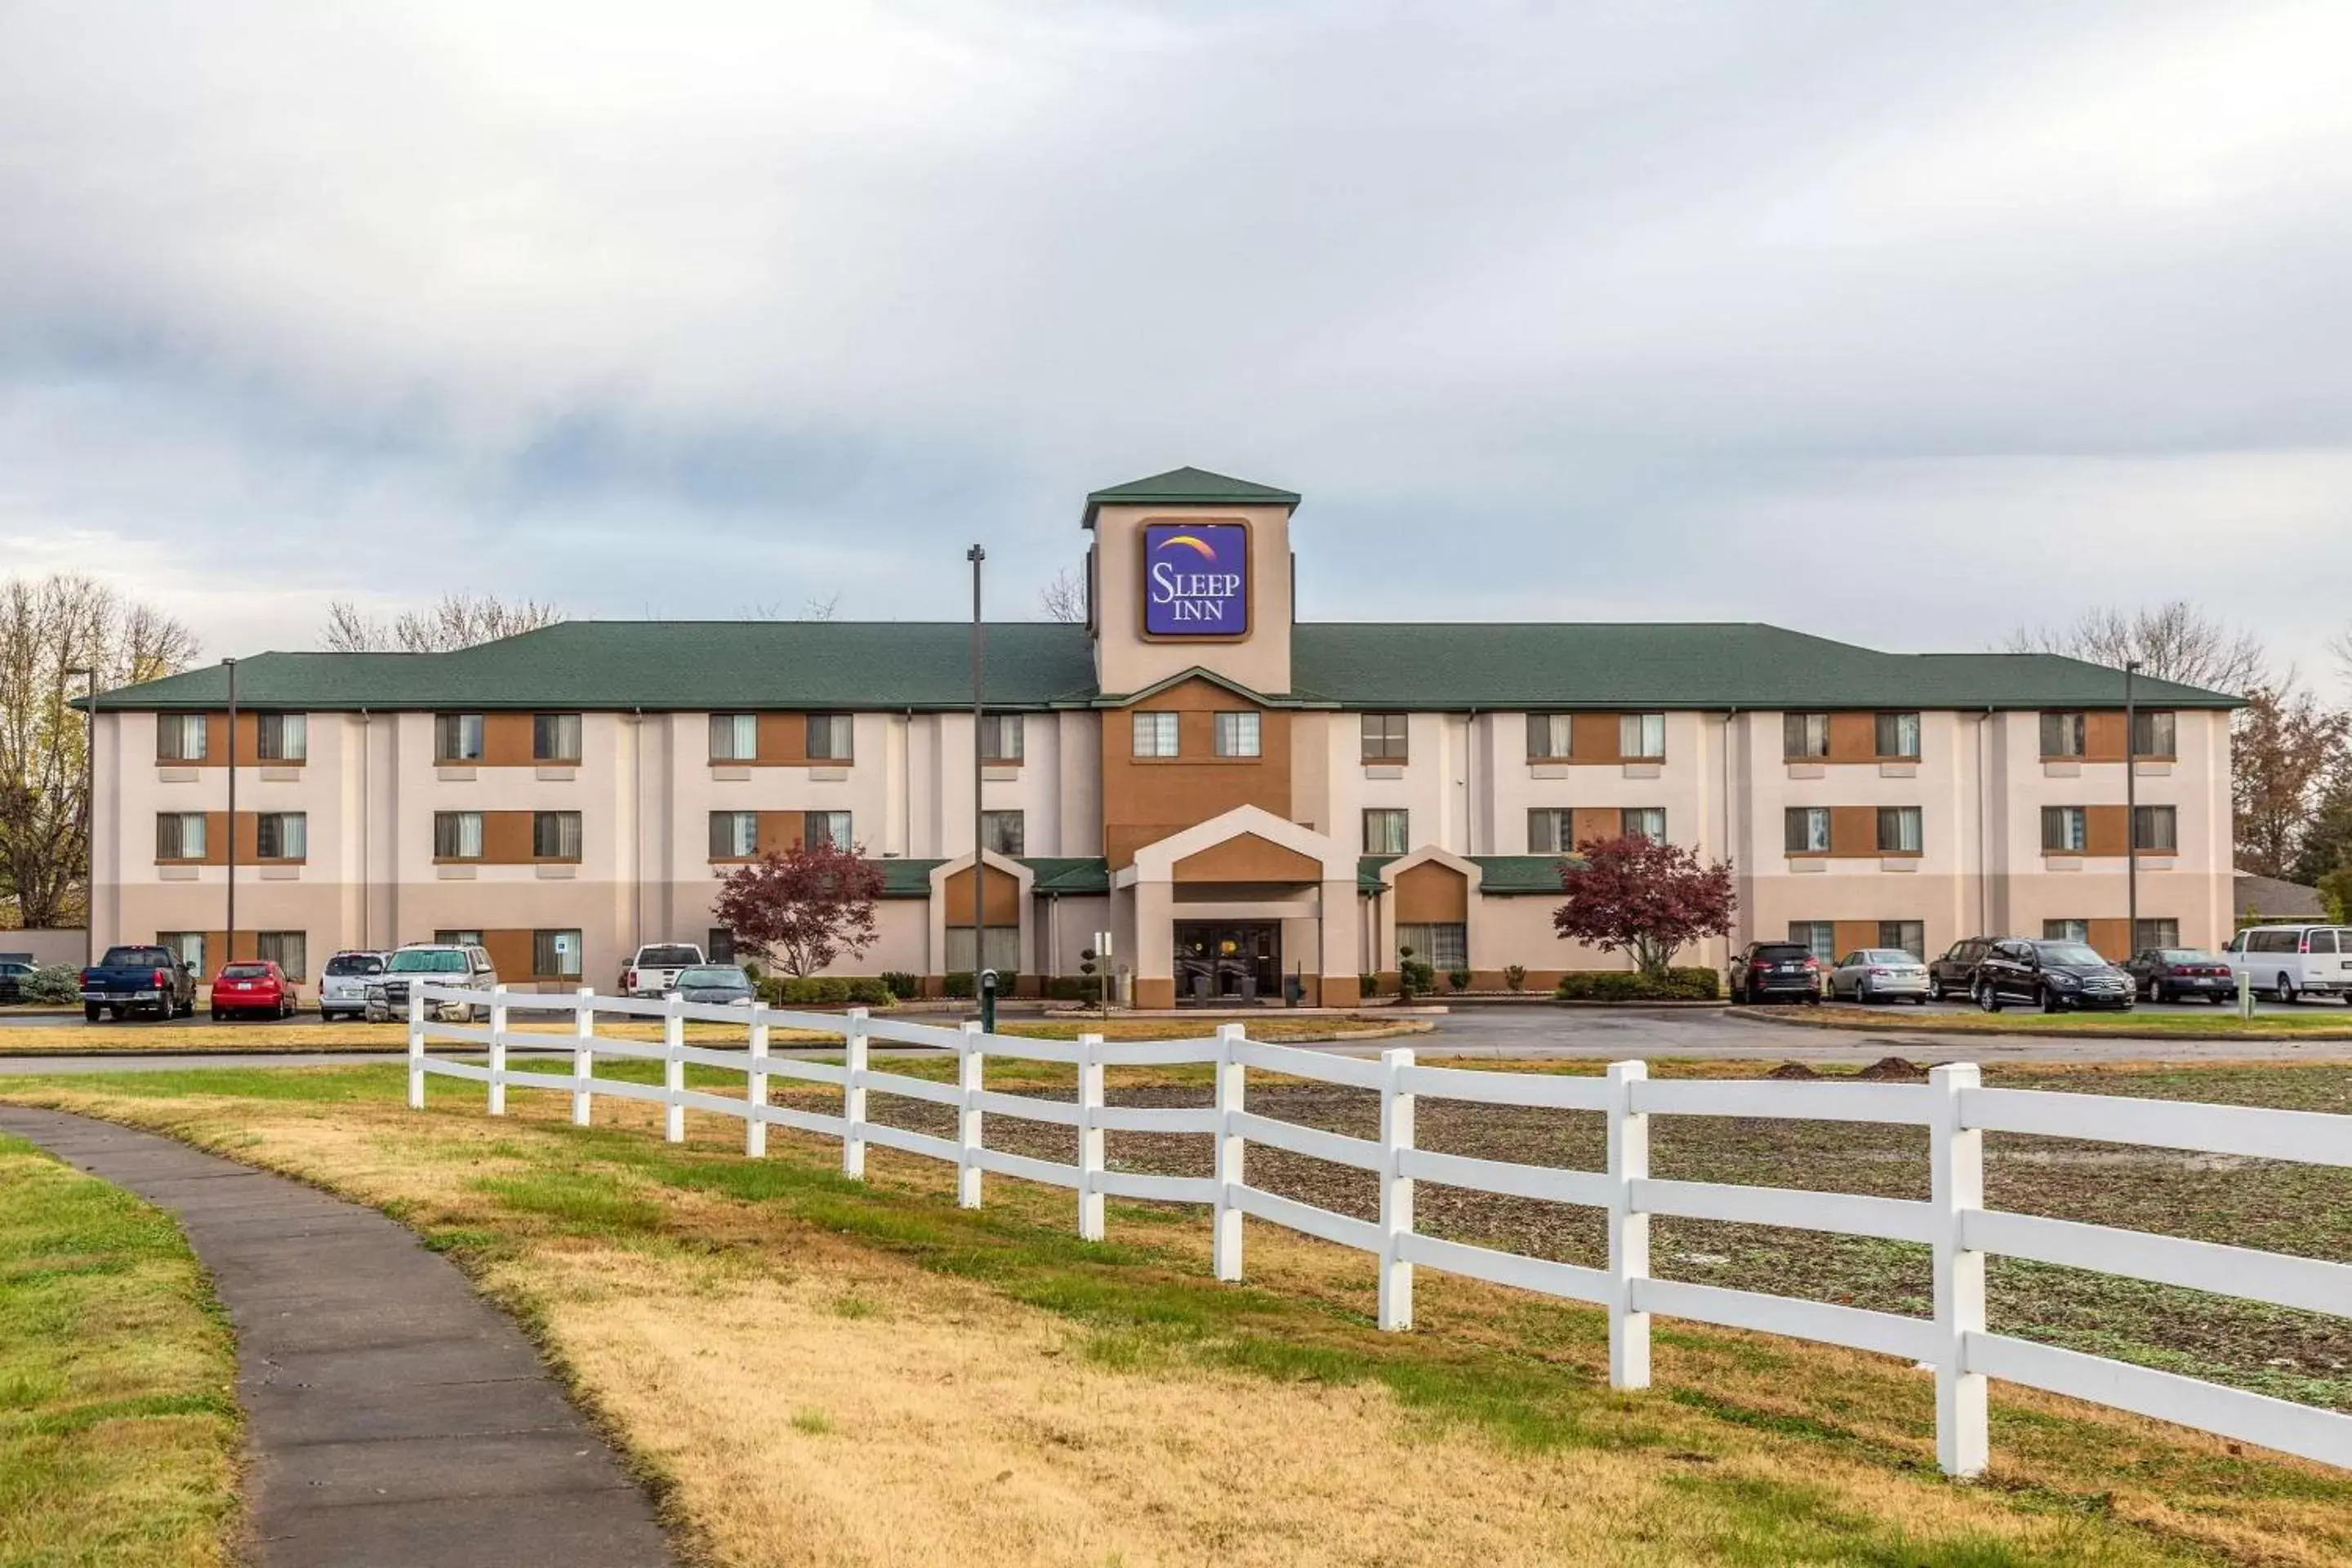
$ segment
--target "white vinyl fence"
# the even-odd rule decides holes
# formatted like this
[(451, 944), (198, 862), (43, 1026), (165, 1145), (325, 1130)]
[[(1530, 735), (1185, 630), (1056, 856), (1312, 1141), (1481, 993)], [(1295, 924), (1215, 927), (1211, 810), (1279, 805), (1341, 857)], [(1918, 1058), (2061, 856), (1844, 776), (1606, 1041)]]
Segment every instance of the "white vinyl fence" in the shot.
[[(408, 1104), (422, 1109), (427, 1073), (485, 1082), (493, 1116), (511, 1086), (569, 1093), (572, 1122), (587, 1126), (598, 1093), (662, 1104), (667, 1139), (681, 1142), (688, 1109), (744, 1120), (747, 1156), (762, 1156), (770, 1124), (839, 1140), (846, 1175), (861, 1177), (869, 1143), (955, 1164), (960, 1205), (978, 1207), (986, 1172), (1074, 1189), (1081, 1237), (1102, 1238), (1105, 1197), (1202, 1204), (1213, 1209), (1213, 1269), (1219, 1280), (1240, 1280), (1245, 1214), (1378, 1257), (1378, 1321), (1384, 1330), (1410, 1328), (1414, 1268), (1426, 1267), (1607, 1308), (1612, 1387), (1648, 1386), (1651, 1314), (1776, 1333), (1902, 1357), (1935, 1369), (1938, 1462), (1952, 1475), (1979, 1474), (1988, 1462), (1987, 1378), (1995, 1377), (2352, 1468), (2352, 1416), (1987, 1331), (1984, 1259), (1994, 1253), (2326, 1313), (2352, 1316), (2352, 1265), (1983, 1208), (1982, 1134), (1989, 1131), (2352, 1167), (2352, 1116), (1983, 1088), (1975, 1065), (1937, 1067), (1927, 1085), (1648, 1079), (1643, 1061), (1619, 1062), (1597, 1079), (1423, 1067), (1404, 1048), (1368, 1060), (1256, 1041), (1231, 1024), (1207, 1038), (1136, 1042), (1034, 1039), (871, 1017), (610, 997), (467, 991), (427, 984), (411, 989)], [(1933, 1317), (1917, 1318), (1649, 1276), (1649, 1225), (1660, 1215), (1890, 1238), (1933, 1248)], [(1906, 1124), (1927, 1129), (1932, 1194), (1927, 1201), (1652, 1178), (1648, 1124), (1654, 1114)], [(1605, 1209), (1609, 1265), (1593, 1268), (1429, 1237), (1414, 1230), (1415, 1181)], [(1423, 1096), (1496, 1105), (1598, 1112), (1607, 1117), (1606, 1170), (1577, 1171), (1442, 1153), (1415, 1147), (1414, 1105)], [(1379, 1093), (1381, 1137), (1361, 1139), (1268, 1118), (1246, 1109), (1245, 1073), (1251, 1068)], [(1379, 1220), (1363, 1221), (1247, 1184), (1244, 1151), (1254, 1142), (1370, 1172), (1380, 1180)], [(1107, 1170), (1104, 1132), (1193, 1133), (1215, 1139), (1214, 1176), (1188, 1179)], [(1213, 1064), (1214, 1106), (1174, 1109), (1106, 1105), (1107, 1067)], [(983, 1120), (993, 1114), (1076, 1129), (1078, 1162), (1068, 1165), (984, 1147)], [(990, 1057), (1076, 1065), (1076, 1103), (988, 1090), (983, 1071)], [(508, 1070), (509, 1047), (562, 1048), (563, 1036), (509, 1031), (511, 1010), (574, 1014), (571, 1075)], [(906, 1131), (867, 1120), (873, 1091), (947, 1105), (957, 1111), (954, 1139)], [(960, 1068), (953, 1085), (873, 1068), (868, 1047), (876, 1040), (951, 1050)], [(775, 1026), (845, 1034), (844, 1065), (772, 1057), (768, 1036)], [(844, 1091), (839, 1116), (767, 1104), (771, 1077), (824, 1084)], [(660, 1045), (596, 1037), (598, 1015), (660, 1018)], [(596, 1056), (663, 1062), (661, 1086), (593, 1077)], [(749, 1049), (688, 1047), (688, 1019), (743, 1026)], [(746, 1075), (741, 1097), (687, 1089), (689, 1063)], [(487, 1067), (427, 1055), (432, 1039), (487, 1049)], [(443, 1005), (487, 1015), (487, 1026), (442, 1023), (428, 1016)]]

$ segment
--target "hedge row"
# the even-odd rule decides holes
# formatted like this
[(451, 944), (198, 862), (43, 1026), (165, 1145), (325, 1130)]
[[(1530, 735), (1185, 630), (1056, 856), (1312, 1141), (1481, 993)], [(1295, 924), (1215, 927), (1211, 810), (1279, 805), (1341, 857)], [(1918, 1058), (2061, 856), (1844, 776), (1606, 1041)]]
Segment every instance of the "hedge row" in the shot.
[(1668, 970), (1664, 981), (1656, 981), (1638, 972), (1570, 972), (1562, 976), (1554, 993), (1556, 999), (1566, 1001), (1710, 1001), (1721, 999), (1718, 972), (1707, 967), (1675, 967)]

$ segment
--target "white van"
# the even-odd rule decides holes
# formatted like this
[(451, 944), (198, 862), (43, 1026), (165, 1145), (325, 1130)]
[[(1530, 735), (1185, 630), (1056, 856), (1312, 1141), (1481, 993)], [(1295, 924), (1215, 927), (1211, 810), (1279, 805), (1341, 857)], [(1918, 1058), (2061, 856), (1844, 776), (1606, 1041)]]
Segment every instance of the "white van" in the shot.
[(2344, 995), (2352, 1000), (2352, 929), (2324, 925), (2263, 925), (2239, 931), (2222, 952), (2231, 963), (2233, 977), (2249, 974), (2253, 990), (2269, 993), (2282, 1003), (2294, 1003), (2305, 995)]

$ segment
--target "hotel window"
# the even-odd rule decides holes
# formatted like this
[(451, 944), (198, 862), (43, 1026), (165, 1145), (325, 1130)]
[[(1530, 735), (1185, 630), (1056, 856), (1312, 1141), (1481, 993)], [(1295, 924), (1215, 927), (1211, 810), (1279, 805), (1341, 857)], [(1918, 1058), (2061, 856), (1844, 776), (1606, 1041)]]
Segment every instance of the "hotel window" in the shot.
[(200, 812), (160, 813), (157, 817), (157, 841), (156, 857), (159, 861), (204, 859), (206, 856), (206, 815)]
[(2134, 846), (2140, 851), (2173, 852), (2178, 849), (2177, 807), (2169, 805), (2140, 805), (2134, 809)]
[(263, 712), (256, 717), (257, 755), (259, 761), (274, 763), (301, 762), (307, 759), (307, 715), (300, 713)]
[(2040, 754), (2046, 758), (2080, 758), (2085, 753), (2087, 732), (2086, 714), (2079, 711), (2045, 711), (2040, 715)]
[(436, 715), (436, 761), (441, 763), (466, 763), (480, 762), (484, 755), (484, 716), (478, 713), (446, 713)]
[(728, 928), (709, 928), (705, 950), (709, 962), (715, 965), (732, 964), (737, 962), (733, 932)]
[(156, 940), (157, 944), (176, 952), (194, 976), (203, 979), (205, 973), (205, 932), (198, 931), (179, 931), (175, 932), (158, 932)]
[(1877, 808), (1877, 848), (1883, 854), (1917, 854), (1923, 851), (1922, 809), (1915, 806), (1891, 806)]
[(1654, 713), (1627, 713), (1620, 716), (1620, 757), (1628, 760), (1662, 760), (1665, 753), (1664, 714)]
[(159, 714), (156, 720), (156, 757), (161, 762), (194, 762), (205, 760), (208, 754), (206, 716), (201, 713), (184, 714)]
[(1466, 926), (1460, 922), (1402, 923), (1396, 928), (1399, 950), (1410, 948), (1416, 961), (1429, 963), (1439, 973), (1467, 967)]
[(803, 843), (805, 847), (814, 848), (821, 845), (845, 851), (853, 847), (852, 814), (845, 811), (810, 811), (803, 814)]
[[(1020, 967), (1020, 931), (1018, 926), (983, 926), (981, 967), (1003, 973), (1017, 973)], [(951, 920), (945, 931), (946, 972), (972, 973), (973, 932), (970, 923), (955, 924)]]
[(1409, 812), (1402, 808), (1370, 808), (1362, 811), (1363, 853), (1370, 855), (1402, 855), (1408, 849), (1409, 826)]
[(1878, 924), (1877, 946), (1901, 950), (1924, 962), (1927, 955), (1923, 922), (1918, 921), (1880, 921)]
[(981, 829), (982, 844), (989, 852), (1016, 858), (1025, 854), (1025, 831), (1024, 812), (1017, 810), (991, 810), (981, 813)]
[(2143, 918), (2137, 921), (2135, 928), (2134, 952), (2164, 949), (2176, 949), (2181, 946), (2178, 919)]
[(436, 945), (478, 947), (483, 945), (483, 933), (478, 930), (436, 930), (434, 939)]
[(1572, 715), (1564, 712), (1531, 713), (1528, 715), (1528, 755), (1531, 760), (1543, 761), (1567, 760), (1570, 755), (1572, 741)]
[(288, 979), (299, 982), (307, 978), (307, 934), (301, 931), (264, 931), (257, 932), (256, 955), (258, 959), (276, 963)]
[(1787, 854), (1826, 854), (1831, 849), (1831, 813), (1826, 807), (1790, 807), (1784, 813), (1784, 849)]
[(751, 858), (757, 855), (758, 816), (752, 811), (714, 811), (709, 814), (709, 856), (714, 860)]
[(1825, 963), (1833, 963), (1837, 956), (1834, 951), (1835, 929), (1833, 922), (1823, 921), (1790, 921), (1788, 930), (1788, 941), (1805, 946), (1812, 956)]
[(1538, 855), (1572, 853), (1573, 847), (1572, 809), (1569, 808), (1529, 808), (1528, 815), (1528, 853)]
[(578, 979), (583, 973), (581, 931), (577, 930), (535, 930), (532, 934), (532, 973), (535, 977)]
[(2139, 710), (2134, 716), (2132, 749), (2136, 756), (2168, 758), (2177, 755), (2177, 724), (2175, 712), (2168, 710)]
[(2042, 809), (2042, 848), (2046, 853), (2083, 853), (2087, 842), (2087, 811), (2082, 806), (2046, 806)]
[(1139, 758), (1173, 758), (1179, 754), (1179, 715), (1173, 712), (1138, 711), (1132, 715), (1133, 755)]
[(575, 811), (540, 811), (532, 813), (532, 853), (536, 859), (577, 861), (582, 856), (582, 814)]
[(1621, 812), (1621, 834), (1627, 838), (1643, 838), (1659, 843), (1666, 842), (1666, 812), (1662, 808), (1626, 808)]
[(256, 854), (259, 859), (299, 861), (307, 858), (307, 813), (261, 813), (256, 817)]
[(1916, 712), (1882, 712), (1875, 715), (1875, 751), (1878, 757), (1914, 760), (1920, 756), (1920, 715)]
[(808, 714), (806, 723), (807, 756), (811, 761), (850, 762), (854, 753), (854, 716), (846, 713)]
[(1403, 763), (1409, 760), (1408, 715), (1402, 713), (1366, 713), (1361, 716), (1361, 760), (1365, 763)]
[(2043, 921), (2043, 940), (2088, 943), (2090, 921), (2080, 919), (2062, 919)]
[(981, 728), (981, 755), (984, 762), (1008, 763), (1022, 761), (1024, 754), (1024, 715), (1018, 712), (984, 714)]
[(1790, 712), (1783, 715), (1784, 760), (1806, 760), (1825, 759), (1830, 753), (1830, 716), (1824, 712)]
[(1220, 712), (1214, 715), (1214, 754), (1221, 757), (1236, 758), (1255, 758), (1261, 754), (1261, 716), (1255, 712)]
[(757, 715), (751, 713), (712, 713), (709, 718), (709, 760), (713, 762), (751, 762), (758, 758), (758, 732)]
[(582, 716), (577, 713), (541, 713), (533, 715), (533, 760), (542, 763), (576, 763), (582, 757)]
[(436, 812), (434, 817), (434, 853), (436, 859), (479, 859), (484, 853), (483, 817), (479, 812)]

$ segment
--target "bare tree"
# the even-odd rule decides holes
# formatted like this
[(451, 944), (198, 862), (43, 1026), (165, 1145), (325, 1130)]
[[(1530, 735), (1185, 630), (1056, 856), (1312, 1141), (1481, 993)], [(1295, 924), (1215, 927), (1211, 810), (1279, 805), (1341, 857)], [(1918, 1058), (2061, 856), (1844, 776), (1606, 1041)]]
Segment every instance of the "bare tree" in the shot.
[(327, 624), (321, 635), (322, 645), (328, 651), (352, 653), (387, 650), (392, 645), (391, 632), (383, 619), (367, 616), (351, 601), (339, 599), (330, 602)]
[(2262, 876), (2290, 878), (2312, 827), (2319, 788), (2341, 762), (2352, 716), (2325, 709), (2308, 689), (2292, 690), (2293, 672), (2276, 687), (2253, 689), (2232, 737), (2233, 820), (2237, 866)]
[(841, 592), (837, 589), (822, 597), (813, 595), (804, 599), (800, 619), (812, 622), (829, 623), (836, 620)]
[(1087, 619), (1087, 594), (1084, 580), (1069, 567), (1063, 567), (1040, 590), (1041, 604), (1047, 620), (1066, 624), (1084, 624)]
[(419, 653), (453, 651), (534, 630), (561, 621), (566, 617), (552, 603), (529, 599), (508, 602), (492, 595), (452, 591), (425, 611), (404, 612), (390, 624), (366, 615), (349, 601), (332, 601), (320, 639), (329, 650), (341, 652), (404, 651)]
[(2116, 607), (2090, 610), (2063, 626), (2018, 627), (2004, 645), (2006, 651), (2055, 653), (2118, 668), (2135, 658), (2150, 677), (2235, 694), (2247, 694), (2268, 683), (2270, 661), (2258, 637), (2209, 616), (2184, 599), (2127, 612)]
[(66, 671), (88, 668), (98, 691), (151, 679), (185, 668), (199, 650), (196, 639), (183, 624), (80, 574), (59, 574), (39, 580), (14, 578), (0, 585), (0, 892), (14, 900), (16, 917), (27, 927), (52, 926), (86, 917), (89, 839), (85, 720), (66, 703), (81, 693), (82, 682)]

